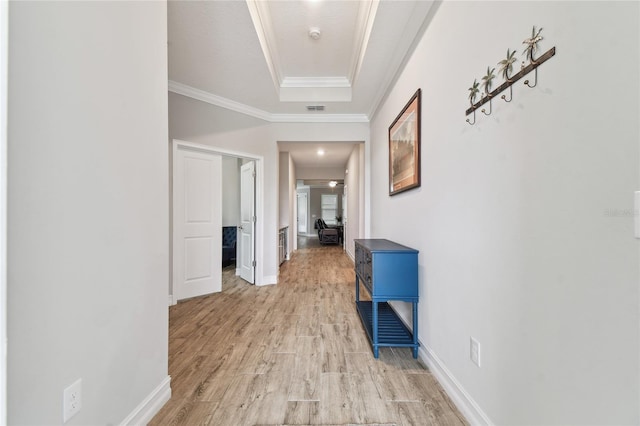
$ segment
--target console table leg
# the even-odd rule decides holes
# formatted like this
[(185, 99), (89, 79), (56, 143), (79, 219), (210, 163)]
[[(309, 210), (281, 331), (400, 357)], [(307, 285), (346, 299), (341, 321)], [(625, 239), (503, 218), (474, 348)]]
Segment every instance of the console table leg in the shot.
[(379, 353), (379, 347), (378, 324), (378, 301), (372, 301), (372, 312), (373, 342), (373, 346), (374, 358), (378, 359)]
[(355, 286), (355, 290), (356, 302), (359, 302), (359, 279), (357, 274), (356, 273)]
[(418, 321), (417, 302), (412, 302), (412, 313), (413, 331), (412, 329), (413, 337), (413, 357), (415, 360), (418, 356)]

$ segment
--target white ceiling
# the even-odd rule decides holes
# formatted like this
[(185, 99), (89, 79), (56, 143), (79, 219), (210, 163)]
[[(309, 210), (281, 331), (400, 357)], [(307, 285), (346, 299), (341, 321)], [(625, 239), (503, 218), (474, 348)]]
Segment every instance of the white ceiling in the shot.
[[(168, 4), (168, 25), (169, 87), (171, 91), (269, 121), (282, 122), (367, 122), (374, 113), (426, 25), (434, 2), (423, 0), (406, 1), (342, 0), (228, 0), (190, 1), (170, 0)], [(309, 147), (297, 152), (298, 144), (289, 144), (287, 148), (298, 165), (312, 160), (303, 158)], [(320, 29), (320, 38), (316, 40), (308, 36), (311, 27)], [(308, 112), (307, 105), (323, 105), (325, 110)]]
[[(353, 149), (358, 143), (350, 142), (344, 142), (340, 143), (334, 142), (325, 143), (285, 142), (278, 142), (280, 152), (289, 152), (297, 167), (344, 168)], [(323, 151), (323, 155), (318, 154), (319, 149)]]

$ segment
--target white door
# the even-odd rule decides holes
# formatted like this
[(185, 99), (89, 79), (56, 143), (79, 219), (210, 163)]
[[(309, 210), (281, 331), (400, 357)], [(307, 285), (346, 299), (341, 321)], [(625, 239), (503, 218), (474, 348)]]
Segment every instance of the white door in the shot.
[(221, 264), (222, 216), (221, 212), (222, 192), (222, 171), (220, 155), (189, 151), (179, 147), (175, 150), (173, 176), (173, 226), (173, 289), (174, 301), (221, 291), (222, 285)]
[(307, 226), (307, 218), (308, 214), (307, 209), (307, 193), (297, 193), (297, 213), (298, 233), (303, 234), (307, 234), (308, 231)]
[(241, 166), (241, 224), (239, 227), (238, 254), (241, 278), (250, 283), (254, 284), (255, 280), (255, 256), (254, 241), (255, 223), (256, 219), (255, 214), (255, 162), (251, 161)]

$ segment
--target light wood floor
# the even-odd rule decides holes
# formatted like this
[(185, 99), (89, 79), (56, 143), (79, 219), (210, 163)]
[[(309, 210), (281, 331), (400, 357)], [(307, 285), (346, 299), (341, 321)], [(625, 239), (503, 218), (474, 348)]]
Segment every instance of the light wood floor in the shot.
[(353, 264), (339, 246), (300, 249), (280, 268), (279, 285), (260, 287), (249, 285), (233, 275), (233, 269), (225, 269), (222, 293), (189, 300), (170, 307), (169, 353), (169, 372), (171, 376), (172, 398), (152, 421), (151, 425), (238, 425), (324, 424), (460, 425), (466, 422), (427, 369), (412, 357), (409, 349), (381, 348), (379, 360), (375, 360), (354, 306), (354, 279)]

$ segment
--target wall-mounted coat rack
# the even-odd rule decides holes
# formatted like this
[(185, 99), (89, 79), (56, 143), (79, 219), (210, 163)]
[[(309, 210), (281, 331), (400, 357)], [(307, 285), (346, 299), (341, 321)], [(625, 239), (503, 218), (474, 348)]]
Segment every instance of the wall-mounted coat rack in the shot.
[(516, 51), (511, 52), (507, 49), (507, 58), (497, 64), (502, 66), (501, 70), (505, 81), (495, 89), (490, 91), (492, 81), (495, 76), (493, 74), (494, 69), (487, 68), (487, 74), (482, 78), (485, 91), (483, 96), (478, 102), (474, 102), (479, 90), (478, 88), (479, 84), (476, 79), (470, 89), (469, 99), (472, 105), (465, 111), (465, 115), (474, 114), (474, 119), (472, 123), (470, 119), (465, 120), (471, 125), (475, 124), (475, 111), (484, 105), (489, 101), (489, 113), (483, 107), (482, 112), (486, 115), (490, 115), (492, 111), (491, 100), (504, 91), (510, 88), (510, 96), (508, 100), (504, 94), (500, 97), (506, 102), (511, 102), (513, 98), (513, 93), (512, 86), (521, 79), (532, 71), (536, 71), (533, 85), (529, 80), (525, 80), (524, 84), (531, 88), (536, 87), (537, 83), (537, 68), (543, 63), (555, 55), (556, 51), (555, 46), (538, 58), (534, 58), (534, 54), (537, 49), (537, 44), (542, 38), (540, 35), (541, 29), (537, 31), (533, 26), (532, 37), (525, 40), (523, 43), (528, 45), (525, 52), (530, 62), (526, 67), (523, 62), (520, 71), (512, 76), (509, 75), (512, 69), (512, 65), (515, 60), (514, 55)]

